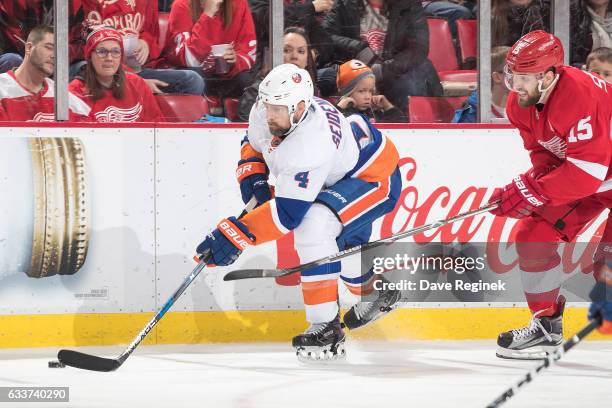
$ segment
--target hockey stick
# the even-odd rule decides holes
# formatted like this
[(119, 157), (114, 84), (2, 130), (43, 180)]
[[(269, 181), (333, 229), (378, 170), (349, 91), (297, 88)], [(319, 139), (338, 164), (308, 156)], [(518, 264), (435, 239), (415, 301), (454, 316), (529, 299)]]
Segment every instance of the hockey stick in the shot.
[(542, 364), (531, 370), (519, 381), (512, 387), (509, 388), (494, 401), (487, 406), (487, 408), (497, 408), (517, 393), (519, 389), (533, 380), (535, 376), (542, 372), (546, 368), (548, 368), (553, 365), (566, 353), (588, 335), (601, 325), (601, 318), (599, 315), (598, 318), (592, 320), (582, 329), (571, 338), (564, 343), (563, 346), (554, 351), (553, 353), (549, 354)]
[(368, 250), (423, 232), (440, 227), (447, 224), (456, 222), (494, 209), (498, 207), (499, 203), (497, 201), (472, 211), (469, 211), (447, 219), (434, 222), (418, 227), (384, 238), (346, 249), (337, 253), (305, 264), (290, 268), (276, 269), (247, 269), (235, 270), (230, 272), (224, 276), (224, 281), (229, 281), (245, 279), (257, 278), (278, 277), (318, 266), (341, 259), (359, 252)]
[[(116, 371), (125, 361), (153, 328), (179, 298), (182, 294), (198, 275), (206, 266), (206, 262), (211, 254), (207, 254), (184, 280), (179, 287), (166, 302), (163, 306), (141, 331), (127, 348), (116, 358), (104, 358), (76, 351), (63, 349), (59, 351), (57, 356), (60, 363), (69, 366), (81, 369), (104, 372)], [(247, 205), (239, 217), (240, 218), (255, 207), (257, 202), (253, 197)]]

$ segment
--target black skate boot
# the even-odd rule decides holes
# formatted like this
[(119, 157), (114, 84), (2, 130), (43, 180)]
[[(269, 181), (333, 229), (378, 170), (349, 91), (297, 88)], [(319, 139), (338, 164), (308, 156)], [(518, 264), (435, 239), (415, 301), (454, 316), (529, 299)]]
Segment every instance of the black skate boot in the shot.
[(304, 333), (294, 337), (292, 341), (292, 345), (296, 350), (296, 354), (299, 360), (303, 362), (322, 361), (330, 361), (344, 359), (346, 355), (344, 346), (345, 336), (340, 323), (339, 313), (334, 320), (324, 323), (313, 323)]
[[(343, 322), (348, 329), (352, 330), (365, 325), (375, 320), (388, 313), (396, 307), (401, 295), (401, 291), (387, 289), (383, 285), (383, 289), (376, 292), (378, 296), (372, 299), (363, 299), (352, 307), (344, 316)], [(378, 277), (384, 284), (389, 282), (381, 276)]]
[(498, 338), (498, 348), (496, 354), (499, 358), (529, 360), (546, 359), (548, 353), (553, 352), (563, 343), (562, 319), (565, 303), (565, 299), (562, 295), (557, 302), (557, 311), (553, 316), (547, 317), (537, 317), (537, 314), (533, 316), (529, 326), (519, 329), (501, 333)]

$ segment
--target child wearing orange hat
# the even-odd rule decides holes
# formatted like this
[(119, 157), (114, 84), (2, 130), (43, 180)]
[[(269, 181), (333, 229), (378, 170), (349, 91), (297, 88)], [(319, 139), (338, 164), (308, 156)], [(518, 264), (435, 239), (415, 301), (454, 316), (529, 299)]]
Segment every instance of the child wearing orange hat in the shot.
[(383, 95), (375, 95), (375, 76), (371, 69), (365, 64), (358, 60), (350, 60), (339, 67), (337, 78), (337, 87), (341, 97), (336, 106), (345, 116), (356, 113), (363, 114), (375, 122), (407, 122), (407, 117), (400, 109), (395, 106)]

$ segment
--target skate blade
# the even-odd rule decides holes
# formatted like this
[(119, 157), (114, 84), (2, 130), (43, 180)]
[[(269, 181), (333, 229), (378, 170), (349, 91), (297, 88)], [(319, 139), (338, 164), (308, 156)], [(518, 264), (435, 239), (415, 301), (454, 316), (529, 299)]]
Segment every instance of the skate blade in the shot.
[(496, 356), (503, 359), (524, 360), (543, 360), (547, 359), (549, 354), (554, 353), (561, 345), (557, 346), (540, 346), (532, 347), (528, 349), (520, 350), (515, 350), (507, 349), (499, 346), (496, 352)]
[(345, 360), (346, 358), (346, 351), (343, 343), (339, 343), (334, 346), (322, 347), (300, 347), (296, 348), (296, 356), (300, 362), (308, 364), (322, 364)]

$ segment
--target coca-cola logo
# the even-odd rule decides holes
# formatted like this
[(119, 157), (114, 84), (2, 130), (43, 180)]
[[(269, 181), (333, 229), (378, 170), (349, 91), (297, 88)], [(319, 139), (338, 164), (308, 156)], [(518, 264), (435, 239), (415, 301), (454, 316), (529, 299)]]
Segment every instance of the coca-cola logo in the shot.
[[(404, 177), (403, 188), (396, 207), (383, 217), (380, 232), (380, 237), (387, 237), (437, 220), (441, 217), (432, 217), (432, 213), (439, 214), (441, 209), (444, 214), (443, 218), (447, 219), (464, 212), (474, 210), (487, 204), (491, 187), (470, 186), (461, 191), (454, 190), (444, 185), (437, 187), (427, 196), (420, 195), (418, 183), (413, 182), (417, 173), (418, 168), (416, 160), (410, 157), (404, 157), (398, 163)], [(461, 221), (414, 235), (412, 241), (423, 244), (434, 242), (450, 243), (455, 242), (465, 243), (473, 240), (478, 233), (481, 238), (486, 235), (486, 254), (489, 267), (497, 273), (505, 273), (515, 268), (518, 264), (515, 247), (515, 240), (518, 224), (512, 219), (485, 214), (467, 218)], [(576, 244), (575, 240), (563, 246), (560, 253), (564, 273), (570, 273), (578, 269), (586, 274), (593, 272), (593, 256), (606, 224), (605, 220), (599, 224), (587, 243)], [(585, 225), (578, 236), (587, 230), (591, 230), (597, 219), (595, 218)]]

